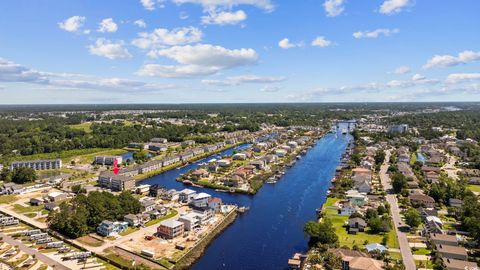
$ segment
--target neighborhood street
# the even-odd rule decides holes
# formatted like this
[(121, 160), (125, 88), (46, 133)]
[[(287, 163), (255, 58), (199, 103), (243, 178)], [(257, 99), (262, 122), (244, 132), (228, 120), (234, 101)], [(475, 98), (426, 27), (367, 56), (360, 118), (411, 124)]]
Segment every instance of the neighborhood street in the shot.
[(379, 175), (382, 184), (387, 193), (386, 199), (390, 206), (390, 209), (399, 243), (403, 261), (406, 270), (415, 270), (416, 268), (415, 262), (408, 242), (406, 234), (398, 229), (399, 224), (403, 224), (403, 222), (400, 215), (400, 211), (395, 194), (390, 194), (392, 187), (387, 171), (390, 163), (390, 150), (386, 151), (386, 155), (384, 163), (381, 167)]

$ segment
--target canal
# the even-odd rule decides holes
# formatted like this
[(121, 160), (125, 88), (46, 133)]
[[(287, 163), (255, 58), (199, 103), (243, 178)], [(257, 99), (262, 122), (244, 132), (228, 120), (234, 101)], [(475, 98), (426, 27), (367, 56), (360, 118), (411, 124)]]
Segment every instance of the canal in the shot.
[[(305, 252), (307, 248), (307, 241), (303, 233), (303, 226), (305, 222), (316, 218), (315, 209), (319, 207), (324, 203), (331, 179), (350, 138), (344, 135), (327, 134), (314, 145), (303, 158), (296, 163), (276, 184), (265, 184), (255, 196), (242, 195), (219, 192), (209, 189), (188, 188), (197, 189), (221, 198), (225, 203), (232, 203), (251, 208), (244, 214), (239, 216), (235, 222), (213, 241), (199, 261), (193, 265), (192, 269), (279, 269), (286, 269), (287, 261), (295, 252)], [(181, 174), (196, 167), (213, 156), (196, 162), (182, 168), (170, 171), (143, 181), (144, 184), (159, 184), (166, 187), (179, 190), (188, 187), (174, 180)], [(236, 149), (229, 149), (218, 155), (229, 155)], [(245, 148), (250, 145), (241, 145), (239, 149)]]

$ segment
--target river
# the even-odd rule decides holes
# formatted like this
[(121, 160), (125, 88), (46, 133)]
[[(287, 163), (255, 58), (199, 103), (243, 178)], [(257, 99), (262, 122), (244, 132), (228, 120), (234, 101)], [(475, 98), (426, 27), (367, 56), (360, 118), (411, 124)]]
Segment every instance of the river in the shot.
[[(344, 135), (327, 134), (314, 145), (303, 158), (296, 163), (276, 184), (265, 184), (256, 195), (252, 196), (217, 192), (213, 190), (192, 187), (188, 187), (208, 193), (220, 198), (225, 202), (251, 207), (249, 211), (242, 215), (217, 238), (213, 241), (199, 261), (193, 265), (191, 269), (227, 269), (231, 270), (262, 269), (286, 269), (288, 259), (296, 252), (305, 252), (307, 248), (307, 241), (303, 233), (303, 226), (305, 222), (316, 218), (315, 209), (319, 207), (324, 203), (331, 179), (350, 138)], [(159, 184), (168, 188), (180, 190), (187, 187), (175, 180), (180, 174), (196, 167), (212, 157), (208, 157), (180, 169), (169, 171), (145, 180), (140, 183), (145, 184)], [(235, 150), (230, 148), (219, 155), (229, 155)], [(237, 148), (245, 148), (250, 145), (243, 145)]]

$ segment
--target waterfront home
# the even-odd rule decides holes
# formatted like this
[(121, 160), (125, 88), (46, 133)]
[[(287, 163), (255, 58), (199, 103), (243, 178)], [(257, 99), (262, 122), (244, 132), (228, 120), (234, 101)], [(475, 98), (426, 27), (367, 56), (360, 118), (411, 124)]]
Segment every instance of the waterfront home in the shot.
[(55, 159), (51, 160), (41, 160), (21, 161), (13, 161), (10, 166), (10, 170), (12, 170), (16, 168), (25, 167), (31, 168), (35, 170), (46, 170), (59, 169), (62, 167), (62, 163), (61, 159)]
[(365, 205), (368, 201), (368, 197), (365, 193), (361, 193), (357, 190), (350, 190), (346, 192), (346, 197), (349, 201), (351, 205), (355, 206), (361, 206)]
[(161, 237), (165, 239), (173, 239), (177, 237), (182, 235), (184, 232), (184, 223), (177, 220), (172, 219), (168, 219), (161, 222), (157, 228), (157, 234)]
[(424, 206), (428, 208), (433, 208), (435, 205), (435, 200), (431, 197), (427, 195), (421, 194), (413, 194), (408, 197), (413, 206)]
[(278, 156), (274, 154), (269, 154), (271, 155), (267, 155), (264, 157), (267, 162), (267, 164), (275, 163), (278, 159)]
[(233, 155), (232, 158), (234, 160), (245, 160), (247, 159), (247, 155), (244, 153), (237, 153)]
[(124, 231), (127, 230), (128, 226), (128, 222), (114, 222), (107, 220), (103, 220), (97, 228), (97, 233), (100, 235), (105, 236), (109, 236), (115, 233), (119, 233)]
[(192, 151), (195, 156), (200, 155), (204, 153), (204, 149), (202, 148), (197, 147), (197, 148), (192, 149)]
[(190, 203), (193, 199), (196, 193), (196, 191), (189, 189), (185, 189), (179, 192), (179, 201), (183, 203)]
[(267, 160), (262, 158), (260, 159), (258, 159), (250, 162), (249, 164), (253, 166), (255, 166), (256, 169), (261, 170), (265, 169), (267, 165)]
[(380, 270), (384, 269), (384, 262), (382, 261), (366, 257), (350, 257), (346, 256), (348, 257), (342, 257), (342, 270)]
[(224, 180), (224, 185), (226, 186), (235, 187), (239, 187), (245, 183), (245, 179), (238, 175), (235, 175), (231, 176), (227, 176)]
[(207, 207), (208, 205), (208, 201), (210, 200), (211, 196), (211, 195), (202, 192), (200, 193), (194, 194), (192, 199), (190, 203), (193, 206), (198, 208)]
[(357, 209), (348, 203), (346, 204), (344, 204), (339, 210), (339, 215), (344, 216), (350, 216), (354, 213), (357, 212)]
[(149, 193), (150, 188), (151, 186), (147, 184), (141, 184), (143, 185), (136, 186), (135, 193), (138, 194), (145, 194)]
[(186, 231), (190, 231), (194, 229), (199, 228), (202, 224), (202, 215), (198, 213), (194, 212), (189, 212), (181, 215), (180, 216), (178, 219), (178, 221), (183, 223), (184, 224), (184, 228)]
[(209, 173), (207, 170), (201, 168), (193, 171), (192, 171), (190, 175), (195, 179), (198, 180), (202, 178), (208, 178), (210, 174)]
[(287, 144), (290, 148), (294, 149), (298, 147), (298, 143), (294, 141), (291, 141), (287, 142)]
[(278, 157), (285, 157), (287, 155), (287, 151), (283, 149), (277, 149), (276, 148), (275, 153)]
[(216, 164), (220, 167), (226, 167), (230, 166), (231, 162), (229, 159), (221, 159), (217, 161)]
[(214, 213), (216, 213), (220, 212), (220, 208), (222, 204), (222, 200), (219, 198), (215, 197), (208, 199), (208, 207), (214, 211)]
[(367, 224), (364, 219), (357, 217), (353, 218), (350, 218), (348, 221), (349, 233), (353, 233), (354, 234), (358, 232), (363, 232), (364, 230), (367, 226)]
[(430, 234), (429, 237), (430, 240), (433, 245), (441, 245), (458, 246), (458, 240), (456, 235), (439, 234), (433, 233), (434, 234)]
[(434, 246), (439, 255), (444, 258), (463, 260), (467, 261), (466, 260), (468, 259), (468, 255), (465, 248), (460, 246), (455, 246), (439, 244)]
[(442, 269), (451, 270), (469, 270), (478, 269), (478, 265), (474, 262), (467, 261), (461, 260), (452, 259), (448, 258), (442, 258), (442, 265), (444, 268)]
[(123, 161), (123, 160), (122, 156), (95, 156), (94, 161), (95, 164), (100, 165), (113, 165), (115, 162), (116, 160), (117, 164), (121, 164)]

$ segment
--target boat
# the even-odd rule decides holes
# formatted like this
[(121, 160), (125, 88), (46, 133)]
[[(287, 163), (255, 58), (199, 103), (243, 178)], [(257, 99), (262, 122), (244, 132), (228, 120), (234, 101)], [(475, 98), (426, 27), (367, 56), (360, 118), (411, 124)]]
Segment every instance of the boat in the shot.
[(242, 213), (244, 213), (249, 210), (249, 207), (242, 206), (242, 207), (237, 208), (237, 212)]
[(215, 189), (216, 192), (229, 192), (227, 190), (223, 189)]
[(273, 184), (277, 182), (275, 176), (270, 176), (272, 177), (269, 177), (267, 181), (266, 182), (266, 183), (271, 184)]
[(300, 155), (297, 155), (296, 158), (298, 160), (302, 158)]

